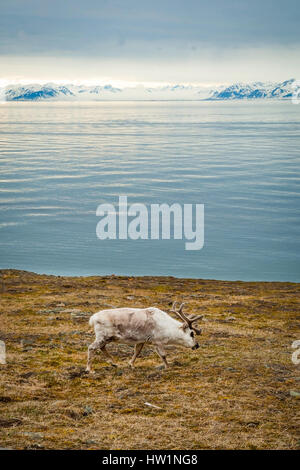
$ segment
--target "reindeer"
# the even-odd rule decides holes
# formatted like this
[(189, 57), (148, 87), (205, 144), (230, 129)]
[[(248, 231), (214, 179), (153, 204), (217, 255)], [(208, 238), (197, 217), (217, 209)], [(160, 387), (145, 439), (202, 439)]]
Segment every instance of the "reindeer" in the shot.
[(88, 348), (87, 372), (93, 372), (91, 368), (92, 360), (97, 350), (101, 350), (109, 363), (116, 367), (112, 358), (106, 350), (106, 345), (111, 342), (119, 342), (129, 344), (135, 345), (133, 356), (128, 364), (133, 368), (136, 359), (140, 354), (145, 343), (154, 344), (157, 353), (163, 361), (163, 367), (168, 368), (165, 350), (165, 345), (178, 345), (193, 349), (194, 350), (200, 347), (194, 335), (200, 335), (202, 331), (193, 324), (197, 321), (201, 319), (204, 315), (197, 315), (187, 316), (183, 311), (183, 302), (177, 310), (175, 301), (170, 311), (177, 315), (181, 321), (177, 321), (164, 311), (154, 307), (144, 308), (119, 308), (99, 311), (90, 317), (89, 324), (94, 328), (96, 339)]

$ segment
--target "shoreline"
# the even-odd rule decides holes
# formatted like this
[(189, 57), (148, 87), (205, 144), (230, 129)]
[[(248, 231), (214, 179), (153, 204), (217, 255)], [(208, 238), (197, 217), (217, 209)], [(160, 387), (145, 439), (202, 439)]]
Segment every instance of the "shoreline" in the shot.
[(283, 281), (261, 280), (249, 281), (237, 279), (235, 280), (220, 279), (208, 278), (198, 278), (180, 277), (168, 275), (132, 275), (126, 274), (122, 275), (114, 274), (108, 274), (100, 275), (102, 274), (79, 275), (67, 275), (49, 274), (26, 270), (13, 268), (0, 268), (0, 283), (1, 281), (1, 276), (10, 273), (20, 273), (33, 275), (38, 276), (52, 277), (57, 278), (76, 279), (80, 279), (85, 278), (90, 279), (94, 278), (105, 279), (113, 278), (118, 279), (152, 279), (165, 280), (170, 279), (186, 281), (194, 281), (222, 283), (233, 283), (256, 284), (292, 284), (299, 285), (300, 281)]

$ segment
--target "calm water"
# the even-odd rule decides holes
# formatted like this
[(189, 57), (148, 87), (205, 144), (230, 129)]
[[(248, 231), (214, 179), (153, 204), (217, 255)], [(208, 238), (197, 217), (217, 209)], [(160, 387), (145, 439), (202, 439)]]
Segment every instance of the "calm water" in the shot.
[[(235, 280), (281, 280), (300, 281), (300, 212), (299, 189), (300, 149), (300, 106), (289, 103), (161, 102), (103, 102), (98, 103), (9, 103), (0, 105), (0, 243), (0, 267), (24, 269), (42, 273), (69, 275), (103, 274), (164, 275)], [(117, 203), (119, 195), (128, 195), (128, 203), (205, 203), (205, 245), (201, 251), (184, 251), (184, 241), (99, 241), (94, 230), (99, 219), (94, 213), (101, 202)]]

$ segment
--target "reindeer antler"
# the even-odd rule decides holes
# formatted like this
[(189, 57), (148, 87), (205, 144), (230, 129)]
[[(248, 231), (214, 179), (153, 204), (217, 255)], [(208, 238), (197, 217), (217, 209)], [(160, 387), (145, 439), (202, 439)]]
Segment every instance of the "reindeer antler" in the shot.
[(194, 330), (196, 334), (201, 334), (201, 329), (196, 328), (193, 324), (196, 321), (201, 319), (205, 315), (194, 315), (190, 316), (190, 317), (184, 314), (182, 310), (183, 310), (184, 303), (181, 304), (178, 310), (177, 311), (176, 306), (177, 302), (175, 301), (174, 300), (171, 311), (172, 312), (178, 315), (180, 319), (184, 321), (189, 327), (190, 328)]
[(189, 325), (189, 321), (188, 317), (184, 314), (182, 310), (183, 310), (184, 303), (181, 304), (178, 310), (176, 308), (177, 301), (174, 301), (172, 307), (171, 311), (179, 316), (179, 318)]

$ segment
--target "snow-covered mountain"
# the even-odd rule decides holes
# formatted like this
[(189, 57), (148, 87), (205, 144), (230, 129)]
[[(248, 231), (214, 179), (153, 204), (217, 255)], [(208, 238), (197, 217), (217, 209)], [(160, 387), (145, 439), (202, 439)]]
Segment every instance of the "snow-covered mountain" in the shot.
[(7, 101), (33, 101), (45, 99), (55, 99), (61, 97), (66, 97), (75, 96), (72, 92), (68, 87), (52, 84), (42, 85), (38, 84), (23, 85), (25, 86), (14, 85), (5, 87), (5, 96)]
[(6, 101), (35, 101), (47, 99), (58, 100), (80, 99), (83, 97), (86, 99), (97, 99), (97, 97), (107, 92), (114, 93), (121, 91), (120, 89), (114, 88), (110, 85), (89, 87), (82, 85), (74, 85), (72, 84), (64, 86), (53, 83), (49, 83), (44, 85), (36, 84), (31, 84), (19, 86), (19, 85), (6, 86), (5, 91)]
[(141, 85), (120, 88), (115, 87), (109, 84), (105, 85), (91, 86), (70, 84), (66, 85), (62, 85), (53, 83), (43, 84), (13, 85), (0, 89), (1, 100), (14, 101), (67, 100), (182, 100), (213, 100), (264, 99), (284, 99), (291, 98), (297, 82), (293, 79), (278, 83), (269, 83), (258, 82), (247, 84), (238, 83), (227, 86), (210, 88), (196, 85), (187, 85), (183, 84), (148, 87)]
[(214, 100), (221, 100), (252, 99), (280, 99), (291, 98), (295, 89), (295, 79), (291, 79), (280, 83), (273, 83), (269, 82), (265, 83), (261, 82), (257, 82), (249, 84), (245, 84), (239, 83), (217, 90), (213, 93), (209, 99)]
[(53, 100), (186, 100), (198, 100), (209, 96), (207, 87), (192, 86), (184, 85), (170, 85), (155, 87), (146, 87), (142, 85), (120, 88), (114, 87), (109, 84), (102, 86), (92, 86), (68, 84), (63, 86), (53, 83), (49, 83), (45, 85), (34, 84), (22, 85), (14, 85), (5, 87), (4, 94), (7, 101), (24, 101)]

